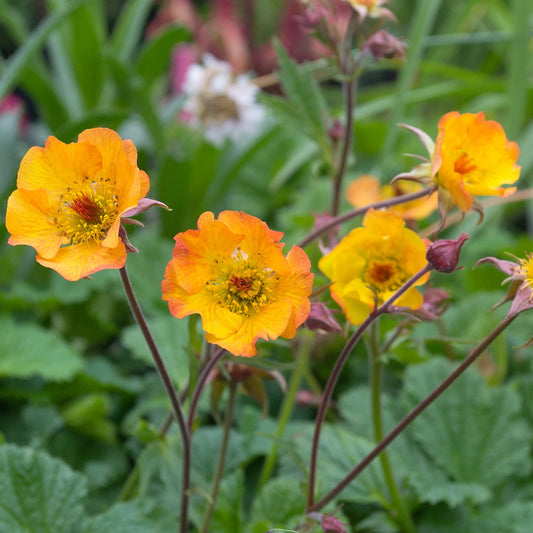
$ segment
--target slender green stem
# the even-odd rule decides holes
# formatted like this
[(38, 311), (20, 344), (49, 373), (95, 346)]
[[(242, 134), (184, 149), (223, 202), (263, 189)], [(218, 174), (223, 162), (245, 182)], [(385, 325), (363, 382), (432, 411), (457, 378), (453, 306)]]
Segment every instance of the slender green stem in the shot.
[(188, 495), (190, 479), (190, 433), (187, 427), (180, 401), (173, 384), (139, 304), (136, 297), (125, 266), (119, 270), (126, 297), (132, 313), (141, 330), (152, 356), (156, 367), (171, 403), (179, 427), (182, 440), (182, 458), (183, 462), (182, 487), (182, 495), (180, 513), (180, 529), (181, 533), (185, 533), (188, 529)]
[(200, 533), (208, 533), (211, 521), (214, 511), (219, 488), (223, 474), (226, 455), (233, 418), (233, 413), (237, 388), (237, 383), (231, 382), (229, 389), (229, 396), (227, 404), (223, 429), (223, 433), (221, 446), (215, 474), (213, 481), (212, 492), (202, 528)]
[(308, 512), (315, 509), (314, 500), (314, 496), (318, 449), (320, 434), (327, 408), (330, 402), (334, 389), (344, 365), (353, 349), (364, 332), (372, 322), (382, 314), (386, 312), (392, 304), (421, 278), (431, 271), (431, 267), (426, 265), (393, 294), (389, 299), (371, 313), (359, 327), (348, 341), (341, 352), (333, 368), (323, 393), (316, 418), (309, 465), (308, 495), (307, 506)]
[[(383, 437), (382, 404), (383, 364), (380, 359), (380, 353), (378, 321), (375, 321), (370, 327), (367, 344), (369, 361), (372, 416), (375, 442), (379, 443)], [(384, 478), (389, 491), (392, 502), (392, 506), (397, 515), (393, 517), (405, 532), (414, 533), (414, 525), (398, 488), (387, 452), (384, 450), (379, 457)]]
[(429, 195), (435, 191), (435, 187), (432, 186), (417, 192), (399, 196), (370, 204), (366, 206), (352, 210), (333, 218), (318, 228), (312, 231), (298, 243), (298, 247), (303, 247), (311, 242), (324, 233), (330, 230), (337, 225), (348, 221), (356, 217), (364, 214), (371, 208), (377, 209), (386, 208), (415, 200)]
[(198, 378), (191, 400), (187, 422), (188, 431), (190, 432), (193, 424), (197, 405), (201, 394), (204, 388), (211, 371), (226, 351), (222, 348), (218, 348), (216, 352), (212, 356), (205, 365)]
[(472, 364), (514, 319), (517, 315), (508, 316), (474, 349), (473, 349), (466, 359), (435, 389), (393, 428), (360, 463), (337, 484), (338, 485), (319, 501), (308, 507), (308, 512), (320, 510), (331, 501), (354, 479), (415, 419), (436, 399)]
[[(295, 357), (297, 364), (295, 369), (292, 374), (286, 394), (280, 412), (276, 432), (276, 436), (279, 440), (283, 435), (292, 413), (297, 393), (300, 387), (301, 382), (308, 368), (309, 358), (312, 346), (311, 338), (307, 337), (301, 344), (298, 352)], [(276, 461), (278, 446), (278, 442), (273, 442), (270, 450), (263, 465), (260, 476), (258, 486), (260, 488), (267, 482), (270, 477)]]

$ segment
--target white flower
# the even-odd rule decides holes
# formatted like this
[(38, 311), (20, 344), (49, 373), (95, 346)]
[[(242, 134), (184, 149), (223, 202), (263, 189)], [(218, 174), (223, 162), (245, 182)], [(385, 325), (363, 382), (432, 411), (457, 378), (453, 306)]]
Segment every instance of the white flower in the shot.
[(252, 83), (246, 75), (235, 75), (228, 63), (219, 60), (206, 53), (203, 57), (203, 65), (193, 64), (188, 69), (183, 87), (183, 91), (187, 97), (182, 110), (190, 114), (192, 123), (202, 128), (207, 139), (215, 145), (220, 146), (227, 137), (236, 142), (242, 138), (247, 138), (256, 133), (264, 116), (264, 108), (255, 101), (258, 87)]

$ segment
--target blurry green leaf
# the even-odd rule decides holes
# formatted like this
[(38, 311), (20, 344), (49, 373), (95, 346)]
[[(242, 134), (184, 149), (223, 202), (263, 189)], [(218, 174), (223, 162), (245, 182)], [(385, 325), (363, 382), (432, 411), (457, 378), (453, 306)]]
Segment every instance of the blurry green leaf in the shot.
[(26, 40), (29, 33), (26, 18), (21, 11), (13, 6), (6, 0), (0, 0), (0, 20), (6, 31), (19, 46)]
[(292, 477), (280, 477), (266, 483), (261, 491), (255, 499), (252, 508), (250, 520), (252, 533), (262, 533), (273, 528), (285, 528), (298, 523), (305, 510), (306, 497), (300, 482)]
[(28, 448), (22, 448), (11, 445), (1, 445), (0, 450), (0, 522), (0, 533), (40, 533), (47, 532), (76, 533), (83, 515), (83, 500), (87, 491), (85, 479), (79, 474), (71, 470), (65, 463), (42, 452), (37, 452)]
[(68, 47), (70, 60), (75, 74), (77, 83), (84, 100), (86, 109), (92, 109), (99, 100), (103, 85), (104, 73), (104, 63), (102, 55), (103, 35), (103, 24), (99, 10), (96, 5), (94, 3), (83, 6), (72, 15), (70, 19), (68, 39), (63, 43)]
[(86, 435), (108, 442), (114, 442), (115, 438), (115, 426), (107, 419), (110, 409), (110, 400), (107, 395), (100, 393), (91, 394), (77, 397), (73, 400), (64, 408), (62, 412), (64, 420), (68, 425)]
[(22, 118), (19, 112), (5, 112), (0, 115), (0, 161), (2, 161), (2, 167), (0, 170), (0, 197), (15, 185), (15, 178), (19, 155), (17, 149), (20, 119)]
[(171, 54), (174, 47), (179, 43), (190, 40), (189, 31), (183, 27), (179, 27), (172, 25), (166, 28), (144, 43), (137, 62), (136, 69), (138, 73), (144, 80), (148, 86), (156, 79), (160, 76), (165, 75), (167, 76), (171, 68)]
[[(455, 481), (466, 484), (477, 484), (496, 488), (511, 475), (526, 476), (531, 469), (530, 452), (530, 432), (521, 416), (520, 400), (518, 394), (509, 387), (488, 387), (482, 378), (473, 368), (464, 374), (432, 405), (412, 424), (412, 436), (422, 445), (425, 453)], [(404, 392), (407, 403), (412, 406), (419, 402), (446, 378), (456, 366), (439, 358), (407, 369)], [(474, 487), (475, 493), (479, 495), (479, 489)]]
[(21, 71), (38, 51), (51, 32), (55, 30), (70, 14), (81, 6), (90, 0), (73, 0), (67, 4), (61, 9), (44, 20), (23, 45), (5, 62), (0, 74), (0, 100), (12, 89), (16, 82)]
[[(52, 130), (64, 124), (68, 119), (68, 111), (63, 100), (58, 92), (50, 75), (46, 70), (32, 64), (28, 64), (21, 72), (19, 77), (21, 86), (28, 94), (37, 108), (40, 116)], [(74, 139), (75, 135), (67, 139)]]
[[(181, 389), (187, 382), (189, 373), (188, 366), (188, 358), (186, 350), (188, 346), (188, 319), (178, 319), (169, 314), (163, 315), (148, 320), (149, 327), (154, 337), (162, 358), (173, 381), (177, 388)], [(136, 324), (125, 329), (122, 336), (123, 343), (132, 353), (136, 357), (150, 365), (154, 365), (152, 357), (141, 332)]]
[(123, 7), (116, 23), (112, 38), (112, 46), (113, 54), (120, 62), (127, 63), (131, 58), (136, 46), (141, 41), (147, 17), (152, 6), (152, 0), (128, 0)]
[(318, 84), (313, 77), (307, 65), (297, 65), (288, 55), (279, 41), (275, 40), (274, 44), (278, 58), (280, 79), (281, 85), (291, 104), (300, 116), (301, 124), (299, 129), (304, 127), (309, 135), (319, 144), (326, 153), (330, 152), (330, 147), (327, 133), (329, 114)]
[[(322, 430), (319, 446), (317, 473), (317, 486), (319, 490), (318, 499), (336, 486), (357, 463), (367, 455), (373, 447), (372, 442), (341, 426), (325, 425)], [(382, 502), (387, 492), (378, 462), (374, 462), (346, 487), (339, 497), (344, 501), (363, 503), (378, 503)], [(286, 439), (287, 446), (304, 464), (308, 465), (314, 426), (311, 422), (298, 426), (292, 425), (292, 436)], [(301, 472), (299, 467), (287, 453), (281, 456), (280, 476), (292, 477), (296, 479), (301, 478)]]
[(54, 381), (64, 381), (74, 376), (82, 367), (83, 361), (79, 354), (55, 333), (31, 324), (18, 324), (4, 316), (0, 322), (0, 376), (21, 377), (28, 377), (36, 375)]
[(121, 533), (161, 533), (160, 529), (144, 516), (137, 502), (130, 502), (126, 503), (119, 503), (114, 505), (103, 513), (88, 519), (84, 525), (81, 533), (102, 533), (106, 532)]
[(50, 437), (60, 428), (64, 425), (63, 419), (56, 408), (52, 406), (40, 406), (31, 404), (25, 406), (22, 412), (22, 419), (28, 430), (29, 444), (35, 447), (43, 446)]

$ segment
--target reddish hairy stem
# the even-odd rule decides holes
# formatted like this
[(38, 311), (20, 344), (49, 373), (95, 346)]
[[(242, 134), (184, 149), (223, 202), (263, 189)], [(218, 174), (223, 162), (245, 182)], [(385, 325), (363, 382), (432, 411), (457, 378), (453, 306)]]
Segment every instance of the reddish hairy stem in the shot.
[(132, 313), (144, 337), (153, 358), (156, 367), (168, 396), (171, 402), (174, 414), (178, 423), (182, 440), (183, 467), (182, 488), (182, 494), (180, 518), (180, 529), (181, 533), (186, 533), (188, 530), (188, 495), (190, 479), (190, 434), (185, 421), (180, 401), (162, 358), (141, 309), (134, 292), (125, 266), (119, 270), (126, 297)]
[(312, 442), (309, 472), (307, 512), (316, 510), (314, 503), (314, 493), (319, 440), (321, 431), (328, 405), (331, 399), (334, 389), (346, 360), (364, 332), (373, 321), (386, 312), (393, 303), (422, 277), (426, 274), (431, 271), (431, 267), (426, 265), (393, 294), (389, 299), (371, 313), (359, 327), (346, 344), (338, 358), (333, 368), (323, 393), (316, 419), (314, 433)]
[(298, 243), (298, 247), (304, 247), (315, 239), (335, 226), (356, 217), (364, 214), (371, 208), (377, 209), (386, 208), (421, 198), (434, 192), (435, 188), (432, 186), (417, 192), (399, 196), (386, 200), (381, 201), (359, 208), (355, 209), (331, 219), (329, 222), (314, 230)]
[(348, 475), (333, 489), (319, 501), (308, 507), (308, 512), (319, 510), (333, 499), (354, 479), (416, 418), (435, 400), (462, 374), (512, 321), (517, 315), (506, 318), (480, 343), (456, 369), (432, 392), (405, 416)]

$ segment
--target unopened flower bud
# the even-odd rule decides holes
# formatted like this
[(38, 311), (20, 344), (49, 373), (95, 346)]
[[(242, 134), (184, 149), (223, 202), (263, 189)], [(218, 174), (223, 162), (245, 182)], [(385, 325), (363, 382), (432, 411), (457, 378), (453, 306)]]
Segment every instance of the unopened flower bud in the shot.
[(345, 135), (345, 129), (339, 119), (334, 118), (330, 127), (328, 130), (328, 134), (331, 139), (335, 142), (341, 140)]
[(322, 333), (342, 333), (342, 329), (333, 316), (332, 311), (321, 302), (313, 302), (311, 305), (310, 313), (304, 324), (308, 329)]
[(406, 52), (406, 44), (391, 34), (384, 30), (380, 30), (371, 36), (363, 45), (362, 49), (370, 52), (374, 58), (379, 59), (405, 58)]
[(468, 234), (463, 233), (458, 239), (443, 239), (435, 241), (434, 243), (430, 245), (426, 253), (426, 258), (429, 264), (437, 271), (446, 273), (450, 273), (456, 270), (459, 261), (460, 251), (465, 241), (469, 238)]

